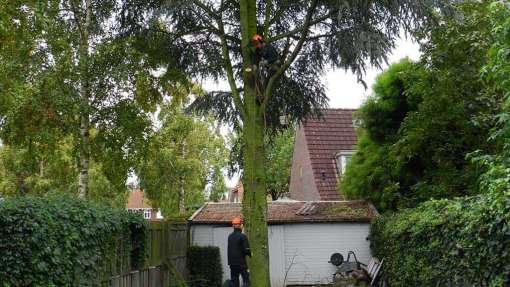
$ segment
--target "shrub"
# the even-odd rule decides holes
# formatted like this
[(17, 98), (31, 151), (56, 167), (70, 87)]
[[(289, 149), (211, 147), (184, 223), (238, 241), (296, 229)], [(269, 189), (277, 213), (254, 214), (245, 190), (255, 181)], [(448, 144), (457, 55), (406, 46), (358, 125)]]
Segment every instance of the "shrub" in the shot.
[(222, 276), (223, 274), (219, 248), (213, 246), (203, 247), (193, 246), (188, 249), (187, 263), (188, 264), (190, 287), (221, 287), (222, 283)]
[(410, 209), (391, 215), (383, 216), (375, 221), (372, 225), (370, 238), (374, 255), (380, 258), (385, 258), (385, 270), (390, 286), (510, 286), (510, 193), (493, 193), (474, 197), (450, 200), (435, 200), (427, 202), (414, 209)]
[(67, 195), (51, 195), (46, 197), (37, 197), (29, 196), (6, 199), (0, 203), (0, 248), (1, 252), (0, 267), (0, 286), (98, 286), (105, 277), (107, 266), (116, 253), (118, 240), (124, 240), (122, 246), (129, 246), (133, 267), (144, 265), (145, 253), (145, 236), (146, 224), (142, 217), (123, 210), (116, 210)]

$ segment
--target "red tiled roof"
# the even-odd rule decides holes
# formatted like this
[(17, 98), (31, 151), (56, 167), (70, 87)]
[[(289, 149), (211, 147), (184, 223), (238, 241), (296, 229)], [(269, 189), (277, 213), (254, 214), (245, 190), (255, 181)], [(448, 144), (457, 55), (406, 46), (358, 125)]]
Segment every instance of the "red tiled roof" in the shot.
[[(268, 224), (289, 223), (316, 222), (367, 222), (374, 218), (378, 213), (372, 205), (365, 201), (322, 201), (304, 202), (300, 201), (290, 202), (280, 202), (277, 201), (268, 203)], [(241, 216), (241, 203), (206, 203), (203, 207), (196, 212), (189, 220), (191, 224), (229, 224), (234, 217)]]
[(126, 208), (130, 209), (131, 208), (152, 208), (149, 201), (145, 196), (143, 191), (141, 190), (133, 190), (129, 192), (128, 202), (127, 203)]
[(338, 200), (343, 199), (343, 196), (337, 192), (336, 188), (337, 184), (337, 171), (335, 157), (338, 152), (354, 150), (357, 142), (357, 136), (353, 124), (353, 113), (357, 110), (351, 109), (327, 109), (323, 110), (323, 117), (319, 119), (309, 119), (303, 125), (316, 185), (320, 196), (321, 200)]

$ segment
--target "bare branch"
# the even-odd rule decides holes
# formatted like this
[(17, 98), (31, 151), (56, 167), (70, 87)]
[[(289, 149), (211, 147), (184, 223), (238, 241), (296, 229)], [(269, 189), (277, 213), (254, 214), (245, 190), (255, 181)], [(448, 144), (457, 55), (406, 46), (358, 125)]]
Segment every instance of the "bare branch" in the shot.
[(263, 29), (264, 29), (263, 34), (264, 37), (267, 37), (268, 35), (269, 28), (270, 24), (270, 16), (272, 4), (272, 0), (266, 0), (265, 13), (265, 17)]
[(192, 0), (193, 3), (199, 7), (211, 17), (215, 20), (219, 20), (221, 18), (219, 14), (218, 14), (209, 7), (206, 4), (199, 0)]
[(285, 11), (285, 10), (284, 6), (280, 6), (276, 12), (275, 13), (274, 17), (269, 21), (268, 26), (269, 27), (281, 18), (281, 17)]
[(302, 27), (303, 30), (300, 39), (296, 45), (291, 55), (269, 80), (264, 92), (264, 99), (262, 105), (262, 109), (265, 111), (270, 98), (272, 94), (272, 89), (277, 80), (281, 77), (288, 68), (294, 61), (300, 52), (305, 41), (306, 41), (310, 26), (312, 26), (311, 19), (315, 11), (316, 6), (318, 0), (313, 0), (309, 8), (306, 16), (305, 21)]
[[(77, 7), (75, 5), (74, 0), (70, 0), (72, 1), (69, 1), (71, 6), (71, 10), (73, 13), (73, 19), (75, 22), (78, 28), (81, 37), (82, 35), (83, 37), (83, 29), (81, 23), (81, 22), (78, 17)], [(79, 7), (79, 9), (82, 9), (82, 7)]]
[[(246, 118), (243, 101), (242, 101), (237, 85), (235, 81), (233, 68), (232, 64), (228, 50), (228, 46), (223, 21), (221, 16), (218, 20), (219, 33), (220, 41), (221, 39), (222, 56), (226, 72), (229, 85), (232, 92), (233, 98), (235, 105), (239, 111), (242, 119)], [(222, 5), (223, 7), (223, 0)]]
[(328, 19), (333, 15), (339, 11), (335, 9), (326, 14), (319, 17), (313, 20), (310, 20), (308, 24), (305, 23), (304, 25), (287, 32), (277, 35), (274, 37), (268, 39), (268, 42), (272, 42), (280, 40), (285, 38), (292, 37), (299, 33), (308, 32), (309, 28), (314, 25), (318, 24)]

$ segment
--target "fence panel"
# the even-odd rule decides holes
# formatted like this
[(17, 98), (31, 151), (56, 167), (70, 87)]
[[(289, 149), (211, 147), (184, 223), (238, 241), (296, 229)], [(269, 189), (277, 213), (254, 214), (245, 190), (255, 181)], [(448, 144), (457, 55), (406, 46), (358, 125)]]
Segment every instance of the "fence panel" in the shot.
[(167, 287), (170, 281), (183, 280), (187, 277), (186, 258), (186, 253), (188, 245), (188, 229), (186, 223), (173, 223), (162, 221), (151, 221), (149, 227), (149, 231), (147, 235), (147, 259), (144, 268), (140, 270), (131, 270), (130, 254), (125, 253), (127, 248), (120, 243), (119, 244), (116, 258), (108, 266), (108, 274), (114, 274), (102, 285), (113, 287)]

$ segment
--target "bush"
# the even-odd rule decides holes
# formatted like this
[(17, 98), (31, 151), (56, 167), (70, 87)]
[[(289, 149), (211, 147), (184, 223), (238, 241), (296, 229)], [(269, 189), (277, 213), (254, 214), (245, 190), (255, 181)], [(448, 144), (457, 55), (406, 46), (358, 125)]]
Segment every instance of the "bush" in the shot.
[(222, 287), (222, 276), (223, 274), (219, 248), (212, 246), (205, 247), (193, 246), (188, 249), (187, 261), (189, 273), (190, 287)]
[(0, 286), (98, 286), (105, 277), (107, 266), (116, 253), (118, 240), (124, 240), (124, 246), (130, 246), (129, 250), (134, 267), (143, 265), (145, 258), (145, 238), (146, 224), (142, 217), (123, 210), (116, 210), (67, 195), (53, 195), (45, 197), (28, 196), (6, 199), (0, 203), (0, 248), (1, 252), (0, 267)]
[(372, 225), (370, 237), (374, 256), (385, 259), (384, 269), (391, 287), (409, 286), (510, 286), (510, 194), (494, 193), (474, 197), (450, 200), (435, 200), (427, 202), (414, 209), (410, 209), (391, 215), (383, 216), (375, 221)]

